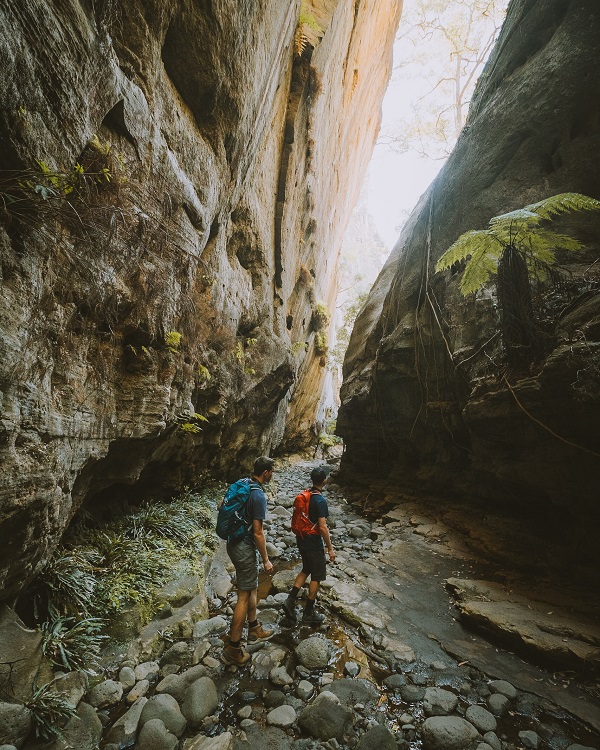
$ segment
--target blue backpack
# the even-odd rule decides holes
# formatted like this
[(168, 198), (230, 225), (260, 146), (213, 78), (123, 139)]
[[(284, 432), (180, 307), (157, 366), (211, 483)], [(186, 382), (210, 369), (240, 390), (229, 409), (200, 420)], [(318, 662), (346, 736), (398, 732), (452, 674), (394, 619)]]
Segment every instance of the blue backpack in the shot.
[(219, 537), (230, 543), (238, 543), (252, 527), (252, 521), (246, 517), (246, 506), (252, 489), (260, 488), (260, 484), (246, 478), (233, 483), (228, 489), (224, 499), (218, 510), (218, 514), (216, 526), (216, 532)]

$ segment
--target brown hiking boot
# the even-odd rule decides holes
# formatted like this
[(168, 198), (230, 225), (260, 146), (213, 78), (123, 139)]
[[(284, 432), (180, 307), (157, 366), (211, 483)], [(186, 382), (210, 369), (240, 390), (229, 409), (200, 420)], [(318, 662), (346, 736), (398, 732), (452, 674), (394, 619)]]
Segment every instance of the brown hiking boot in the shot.
[(254, 627), (248, 629), (248, 642), (254, 642), (262, 640), (268, 640), (275, 632), (271, 630), (264, 630), (260, 622)]
[(228, 644), (224, 647), (221, 659), (225, 664), (243, 666), (250, 658), (250, 654), (244, 651), (241, 646), (235, 647)]

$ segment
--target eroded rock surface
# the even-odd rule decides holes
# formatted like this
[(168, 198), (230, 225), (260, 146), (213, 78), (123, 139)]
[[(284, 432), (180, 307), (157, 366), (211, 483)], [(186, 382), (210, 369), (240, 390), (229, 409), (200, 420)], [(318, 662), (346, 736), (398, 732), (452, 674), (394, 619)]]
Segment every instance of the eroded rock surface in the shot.
[(500, 336), (494, 284), (465, 299), (459, 292), (460, 272), (435, 273), (435, 262), (464, 231), (483, 228), (495, 216), (562, 192), (574, 191), (600, 198), (600, 123), (596, 104), (600, 91), (599, 58), (600, 18), (595, 0), (514, 0), (497, 45), (478, 84), (467, 123), (447, 164), (416, 207), (356, 322), (344, 366), (342, 401), (337, 427), (347, 446), (341, 463), (347, 477), (364, 480), (387, 473), (396, 485), (412, 492), (483, 499), (489, 508), (514, 507), (533, 525), (542, 523), (553, 542), (561, 541), (566, 558), (597, 561), (598, 485), (600, 478), (600, 446), (597, 426), (600, 415), (600, 344), (598, 275), (587, 273), (599, 255), (598, 215), (579, 216), (561, 225), (587, 244), (585, 252), (559, 257), (572, 274), (564, 288), (550, 292), (544, 286), (538, 314), (548, 337), (546, 355), (528, 372), (507, 369)]
[(303, 444), (312, 438), (325, 370), (322, 353), (315, 344), (317, 305), (332, 306), (337, 250), (378, 130), (380, 101), (391, 67), (390, 51), (400, 11), (400, 0), (318, 1), (306, 3), (316, 28), (298, 28), (300, 1), (266, 0), (251, 3), (127, 2), (48, 4), (32, 0), (0, 9), (1, 110), (0, 115), (0, 321), (0, 535), (0, 590), (6, 598), (27, 583), (53, 552), (66, 526), (84, 502), (97, 505), (135, 493), (168, 494), (185, 484), (195, 484), (208, 472), (232, 472), (282, 443)]

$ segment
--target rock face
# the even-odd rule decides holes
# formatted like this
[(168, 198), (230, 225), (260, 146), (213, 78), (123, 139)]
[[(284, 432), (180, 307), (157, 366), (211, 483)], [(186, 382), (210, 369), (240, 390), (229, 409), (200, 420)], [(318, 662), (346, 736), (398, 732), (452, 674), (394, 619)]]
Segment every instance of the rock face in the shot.
[(184, 484), (195, 484), (206, 472), (236, 472), (258, 454), (308, 442), (319, 406), (327, 328), (319, 339), (319, 304), (332, 305), (337, 251), (379, 126), (379, 105), (391, 67), (390, 55), (401, 0), (314, 0), (305, 4), (312, 23), (299, 25), (300, 1), (216, 2), (67, 2), (58, 8), (33, 0), (0, 9), (1, 110), (0, 115), (0, 411), (0, 534), (0, 589), (6, 598), (29, 580), (54, 550), (66, 526), (83, 503), (98, 504), (129, 494), (168, 493)]
[(341, 465), (348, 475), (388, 475), (397, 485), (411, 490), (468, 496), (538, 512), (542, 519), (552, 519), (556, 508), (565, 549), (577, 542), (577, 561), (595, 550), (598, 513), (600, 386), (600, 276), (589, 273), (598, 256), (600, 216), (580, 214), (562, 226), (585, 242), (587, 251), (559, 258), (572, 272), (564, 289), (542, 288), (537, 311), (547, 335), (546, 355), (529, 369), (514, 371), (506, 369), (493, 283), (464, 299), (459, 290), (460, 273), (434, 273), (435, 262), (464, 231), (485, 228), (489, 218), (562, 192), (573, 191), (600, 198), (600, 120), (598, 114), (600, 17), (594, 0), (513, 0), (496, 47), (479, 82), (467, 124), (447, 164), (416, 207), (357, 320), (346, 357), (338, 429), (347, 446)]

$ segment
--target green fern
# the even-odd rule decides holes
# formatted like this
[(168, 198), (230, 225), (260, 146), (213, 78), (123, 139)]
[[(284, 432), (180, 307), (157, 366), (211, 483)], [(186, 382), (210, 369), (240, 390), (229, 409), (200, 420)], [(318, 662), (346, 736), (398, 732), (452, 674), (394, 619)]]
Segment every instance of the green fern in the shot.
[(438, 260), (435, 268), (438, 272), (468, 258), (460, 284), (461, 291), (464, 296), (476, 292), (497, 272), (498, 265), (505, 251), (509, 248), (515, 249), (523, 256), (529, 272), (535, 278), (541, 279), (556, 261), (555, 250), (576, 251), (583, 247), (582, 243), (574, 237), (557, 233), (541, 226), (543, 222), (551, 221), (558, 215), (575, 211), (590, 211), (600, 209), (600, 201), (578, 193), (562, 193), (491, 219), (487, 229), (466, 232), (458, 238)]

